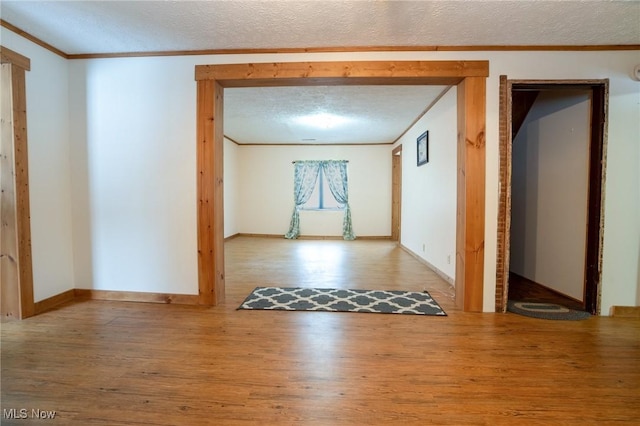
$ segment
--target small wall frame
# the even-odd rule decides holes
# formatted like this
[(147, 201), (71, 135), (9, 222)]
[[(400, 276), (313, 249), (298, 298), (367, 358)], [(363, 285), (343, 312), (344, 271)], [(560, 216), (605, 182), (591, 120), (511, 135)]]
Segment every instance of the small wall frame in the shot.
[(429, 133), (430, 132), (426, 131), (417, 138), (417, 167), (426, 164), (429, 160)]

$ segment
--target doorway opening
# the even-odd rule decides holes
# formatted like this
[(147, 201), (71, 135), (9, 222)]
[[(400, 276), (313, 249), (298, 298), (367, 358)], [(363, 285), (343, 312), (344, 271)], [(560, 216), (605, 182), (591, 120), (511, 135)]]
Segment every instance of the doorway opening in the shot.
[(456, 304), (465, 311), (483, 311), (485, 223), (486, 79), (488, 75), (488, 61), (367, 61), (353, 62), (256, 63), (252, 64), (196, 65), (195, 75), (197, 83), (197, 124), (198, 272), (199, 304), (211, 306), (223, 302), (225, 293), (224, 268), (223, 148), (224, 142), (223, 121), (224, 87), (363, 85), (457, 85), (457, 123), (458, 177), (457, 181)]
[(391, 227), (391, 240), (399, 243), (401, 240), (401, 217), (402, 195), (402, 144), (392, 150), (392, 204)]
[(593, 314), (599, 314), (603, 233), (603, 215), (608, 87), (608, 80), (508, 80), (506, 76), (500, 76), (500, 180), (496, 290), (496, 311), (505, 312), (508, 300), (536, 300), (556, 303), (560, 300), (567, 307), (584, 310)]

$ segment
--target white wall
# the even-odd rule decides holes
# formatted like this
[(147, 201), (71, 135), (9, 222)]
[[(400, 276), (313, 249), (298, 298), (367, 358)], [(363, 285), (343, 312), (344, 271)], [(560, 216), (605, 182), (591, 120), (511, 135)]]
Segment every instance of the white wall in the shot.
[[(270, 234), (284, 234), (288, 231), (293, 207), (293, 160), (348, 160), (349, 194), (353, 226), (356, 236), (390, 236), (391, 194), (391, 154), (389, 145), (280, 146), (239, 146), (239, 170), (240, 175), (238, 219), (240, 232), (245, 233)], [(343, 212), (303, 211), (300, 217), (301, 235), (341, 236)]]
[[(397, 145), (402, 145), (402, 202), (401, 243), (410, 250), (444, 273), (453, 280), (455, 276), (456, 220), (457, 185), (456, 181), (457, 153), (457, 91), (454, 86), (443, 96), (441, 100), (398, 141)], [(425, 130), (429, 130), (429, 162), (421, 166), (417, 166), (416, 140)]]
[[(359, 52), (188, 56), (180, 57), (120, 58), (69, 61), (69, 95), (77, 99), (86, 93), (86, 118), (73, 105), (69, 131), (74, 134), (73, 146), (87, 149), (87, 156), (72, 154), (72, 176), (87, 176), (88, 184), (74, 186), (72, 198), (74, 242), (79, 241), (73, 252), (88, 255), (76, 269), (79, 287), (197, 294), (196, 227), (195, 98), (194, 65), (199, 64), (305, 61), (424, 60), (490, 60), (490, 74), (487, 83), (485, 254), (484, 277), (484, 311), (494, 311), (498, 190), (498, 107), (499, 75), (504, 74), (513, 79), (610, 79), (602, 302), (602, 312), (607, 315), (611, 305), (628, 305), (637, 300), (640, 251), (640, 194), (637, 188), (640, 181), (639, 129), (637, 118), (640, 114), (640, 85), (630, 77), (638, 56), (638, 51), (579, 52)], [(61, 204), (65, 193), (64, 184), (54, 198), (46, 191), (32, 194), (42, 206), (53, 198), (60, 212), (59, 228), (35, 232), (45, 246), (56, 248), (54, 258), (69, 250), (69, 235), (64, 231), (70, 221), (68, 205)], [(57, 272), (58, 266), (37, 261), (35, 273), (41, 278)], [(9, 32), (2, 27), (3, 44), (29, 56), (28, 47), (3, 35)], [(30, 101), (29, 112), (37, 117), (41, 93), (50, 93), (43, 87), (38, 90), (38, 101)], [(57, 114), (68, 109), (63, 98), (46, 112)], [(48, 139), (65, 139), (65, 128), (47, 131)], [(47, 284), (38, 278), (36, 294), (48, 293)], [(32, 155), (46, 157), (47, 147), (39, 146)], [(32, 165), (46, 172), (48, 165), (40, 162)], [(52, 81), (48, 70), (41, 82)], [(61, 67), (59, 58), (53, 58), (54, 67)]]
[(537, 98), (513, 143), (512, 210), (510, 256), (510, 267), (513, 272), (581, 301), (584, 297), (585, 263), (586, 247), (589, 149), (590, 133), (590, 100), (589, 91), (565, 91), (541, 92)]
[(195, 105), (195, 83), (193, 79), (193, 67), (189, 62), (158, 58), (154, 59), (71, 61), (69, 66), (73, 85), (71, 110), (76, 113), (71, 123), (73, 152), (74, 208), (75, 253), (83, 260), (76, 268), (78, 287), (90, 289), (197, 294), (197, 280)]
[(68, 61), (1, 27), (0, 32), (0, 44), (29, 58), (31, 62), (31, 71), (26, 72), (27, 120), (32, 255), (34, 287), (34, 298), (36, 302), (74, 288), (72, 239), (69, 143), (68, 76)]
[(239, 182), (238, 169), (239, 163), (238, 154), (239, 146), (225, 137), (224, 142), (224, 234), (225, 238), (239, 233), (238, 222), (238, 216), (239, 208), (238, 204), (239, 194)]
[[(638, 281), (640, 272), (640, 197), (638, 190), (640, 179), (640, 164), (637, 159), (640, 148), (640, 120), (640, 83), (629, 78), (630, 70), (638, 60), (638, 52), (634, 52), (624, 63), (624, 67), (617, 66), (617, 72), (611, 72), (610, 83), (609, 115), (605, 193), (604, 243), (602, 279), (602, 314), (607, 315), (611, 305), (631, 306), (640, 296), (632, 291), (633, 282)], [(603, 57), (600, 67), (613, 66), (613, 58)], [(636, 291), (640, 294), (640, 288), (636, 287)]]

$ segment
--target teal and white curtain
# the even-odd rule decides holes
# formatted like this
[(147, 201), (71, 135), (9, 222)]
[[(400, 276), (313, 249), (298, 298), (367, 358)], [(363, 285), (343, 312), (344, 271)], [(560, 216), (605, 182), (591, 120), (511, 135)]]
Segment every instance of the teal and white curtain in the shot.
[(300, 233), (299, 213), (300, 207), (306, 203), (312, 194), (318, 180), (319, 170), (321, 166), (321, 162), (317, 161), (299, 161), (295, 163), (294, 178), (294, 207), (289, 229), (289, 231), (285, 234), (285, 238), (290, 239), (294, 239), (298, 237)]
[(348, 188), (347, 165), (347, 161), (328, 160), (330, 161), (323, 161), (322, 164), (323, 171), (329, 185), (330, 190), (337, 202), (344, 206), (343, 233), (343, 238), (346, 240), (355, 240), (355, 235), (352, 228), (352, 224), (350, 206), (348, 200)]
[(300, 227), (299, 210), (309, 199), (317, 183), (320, 168), (322, 168), (332, 194), (338, 203), (344, 206), (343, 233), (344, 240), (354, 240), (356, 237), (353, 231), (352, 224), (350, 207), (348, 199), (348, 188), (347, 161), (341, 160), (330, 160), (328, 161), (299, 161), (295, 163), (294, 180), (294, 207), (289, 230), (284, 237), (288, 239), (296, 239), (300, 234)]

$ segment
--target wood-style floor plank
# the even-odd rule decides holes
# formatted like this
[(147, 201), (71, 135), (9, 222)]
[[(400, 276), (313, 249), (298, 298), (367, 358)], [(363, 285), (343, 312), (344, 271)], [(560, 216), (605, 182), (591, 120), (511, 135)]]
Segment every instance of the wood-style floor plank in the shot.
[[(2, 419), (2, 424), (155, 425), (315, 424), (320, 425), (407, 424), (465, 425), (524, 424), (636, 424), (640, 418), (640, 323), (639, 319), (596, 317), (581, 321), (546, 321), (509, 314), (473, 314), (455, 310), (450, 286), (390, 241), (294, 241), (240, 237), (226, 243), (227, 298), (223, 306), (207, 307), (100, 301), (76, 301), (27, 320), (2, 324), (2, 408), (56, 410), (55, 421)], [(235, 309), (256, 285), (339, 287), (420, 291), (427, 289), (448, 313), (448, 317), (314, 312), (240, 311)]]
[(530, 280), (514, 273), (510, 273), (509, 279), (508, 298), (513, 301), (521, 301), (541, 303), (548, 303), (560, 305), (570, 309), (581, 311), (585, 311), (584, 303)]

